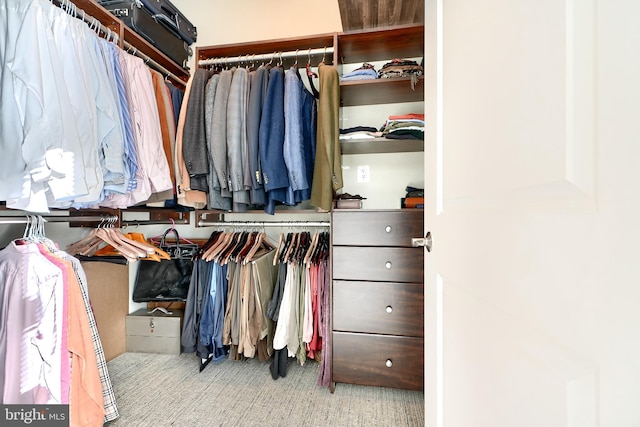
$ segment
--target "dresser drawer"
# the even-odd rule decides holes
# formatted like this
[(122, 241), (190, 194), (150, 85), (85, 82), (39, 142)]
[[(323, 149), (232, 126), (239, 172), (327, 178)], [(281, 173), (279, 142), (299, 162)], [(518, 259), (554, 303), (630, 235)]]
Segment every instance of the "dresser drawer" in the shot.
[(424, 342), (422, 338), (402, 337), (334, 332), (332, 336), (333, 342), (332, 381), (337, 382), (418, 390), (423, 389), (424, 366), (423, 357), (423, 348)]
[(334, 211), (332, 215), (332, 245), (375, 246), (388, 246), (411, 247), (411, 239), (424, 237), (423, 228), (423, 210), (407, 210), (377, 211)]
[(423, 298), (423, 284), (409, 283), (365, 282), (357, 281), (344, 281), (334, 280), (332, 293), (333, 303), (333, 330), (339, 331), (362, 332), (395, 335), (405, 335), (417, 337), (422, 337), (424, 332), (423, 315), (424, 311)]
[(333, 279), (354, 280), (366, 280), (396, 282), (406, 282), (423, 283), (423, 273), (424, 261), (422, 248), (402, 248), (334, 246), (332, 255), (333, 273)]

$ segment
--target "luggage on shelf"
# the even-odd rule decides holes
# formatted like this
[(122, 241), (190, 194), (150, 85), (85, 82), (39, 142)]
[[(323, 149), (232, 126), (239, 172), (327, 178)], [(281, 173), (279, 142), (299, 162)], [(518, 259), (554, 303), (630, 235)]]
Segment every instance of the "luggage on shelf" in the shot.
[(193, 51), (189, 46), (197, 40), (197, 32), (196, 27), (168, 0), (99, 0), (100, 4), (111, 13), (122, 21), (126, 25), (183, 68), (187, 68), (188, 60)]

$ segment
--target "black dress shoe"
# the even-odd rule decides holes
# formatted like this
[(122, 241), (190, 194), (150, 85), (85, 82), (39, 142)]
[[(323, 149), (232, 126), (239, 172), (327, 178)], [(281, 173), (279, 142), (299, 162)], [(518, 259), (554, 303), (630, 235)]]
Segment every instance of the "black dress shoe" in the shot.
[(275, 350), (272, 359), (272, 361), (269, 368), (273, 379), (275, 380), (279, 378), (279, 354), (282, 350)]
[(286, 345), (281, 351), (280, 349), (280, 354), (277, 355), (278, 361), (278, 371), (281, 377), (286, 377), (287, 373), (288, 361), (288, 351)]

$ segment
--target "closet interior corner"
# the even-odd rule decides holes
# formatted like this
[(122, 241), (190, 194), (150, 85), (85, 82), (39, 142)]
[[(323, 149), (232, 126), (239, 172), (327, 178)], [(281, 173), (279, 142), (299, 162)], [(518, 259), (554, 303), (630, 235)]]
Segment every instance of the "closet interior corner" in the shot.
[[(71, 425), (102, 425), (120, 416), (107, 364), (124, 353), (191, 354), (202, 377), (223, 361), (253, 361), (275, 380), (285, 376), (292, 363), (314, 371), (317, 386), (334, 392), (336, 382), (422, 390), (422, 382), (410, 379), (408, 371), (422, 369), (422, 338), (413, 325), (423, 313), (419, 268), (410, 279), (382, 264), (386, 250), (418, 257), (402, 243), (385, 244), (387, 236), (422, 231), (421, 212), (400, 210), (400, 194), (407, 185), (420, 185), (421, 170), (414, 170), (424, 149), (423, 124), (424, 76), (401, 69), (424, 55), (424, 26), (415, 25), (193, 47), (195, 69), (179, 64), (107, 10), (101, 0), (28, 0), (0, 26), (9, 35), (4, 47), (0, 46), (0, 119), (0, 284), (0, 293), (5, 295), (0, 328), (17, 341), (46, 342), (47, 355), (36, 346), (7, 345), (0, 350), (0, 372), (15, 372), (0, 378), (2, 404), (69, 405)], [(343, 80), (344, 75), (372, 63), (401, 74), (373, 80)], [(35, 53), (24, 49), (24, 34), (12, 31), (15, 21), (39, 38), (40, 67), (28, 67)], [(143, 265), (154, 270), (169, 263), (183, 275), (181, 284), (165, 283), (165, 273), (142, 277)], [(341, 129), (361, 118), (370, 118), (371, 135), (353, 134), (343, 139)], [(362, 209), (336, 209), (338, 199), (360, 189), (371, 193), (358, 199)], [(360, 187), (354, 176), (357, 165), (371, 163), (375, 182)], [(363, 343), (382, 359), (374, 361), (349, 349)], [(408, 310), (387, 308), (398, 298), (410, 305)], [(354, 257), (358, 259), (355, 276), (344, 275)], [(379, 239), (362, 243), (360, 233), (378, 235)], [(362, 325), (361, 319), (378, 319), (372, 328)], [(404, 269), (402, 259), (394, 260), (394, 270)], [(391, 167), (408, 159), (406, 170)], [(381, 335), (380, 341), (369, 341), (368, 333)], [(28, 385), (18, 377), (21, 369), (26, 372)], [(172, 286), (180, 286), (180, 297), (174, 297)], [(382, 273), (377, 277), (364, 274), (368, 270)], [(394, 58), (408, 58), (400, 64), (393, 63)], [(145, 297), (136, 296), (143, 285)], [(371, 379), (377, 371), (383, 380)]]

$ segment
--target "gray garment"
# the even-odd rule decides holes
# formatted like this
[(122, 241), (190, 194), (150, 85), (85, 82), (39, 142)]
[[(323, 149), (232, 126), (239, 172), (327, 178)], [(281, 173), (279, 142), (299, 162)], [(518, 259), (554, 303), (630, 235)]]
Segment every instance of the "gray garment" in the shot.
[(197, 349), (199, 329), (199, 324), (206, 293), (207, 286), (206, 279), (206, 272), (207, 266), (206, 261), (199, 258), (194, 261), (190, 284), (185, 305), (181, 337), (181, 351), (185, 353), (194, 353)]
[(262, 173), (260, 165), (259, 145), (259, 138), (260, 120), (268, 82), (269, 72), (265, 66), (261, 66), (255, 71), (251, 73), (254, 74), (251, 85), (247, 115), (247, 136), (248, 156), (250, 171), (252, 182), (252, 188), (250, 192), (252, 204), (260, 205), (264, 205), (265, 201), (265, 193), (262, 181)]
[(287, 340), (286, 347), (291, 357), (295, 357), (299, 348), (299, 342), (298, 331), (302, 326), (299, 321), (300, 321), (301, 317), (299, 301), (300, 297), (300, 266), (293, 263), (288, 263), (287, 276), (285, 287), (285, 293), (290, 295), (290, 310), (286, 313), (280, 313), (280, 315), (288, 316), (288, 321), (284, 321), (288, 324), (287, 333)]
[(228, 187), (233, 194), (233, 211), (246, 211), (246, 207), (250, 202), (249, 193), (245, 190), (244, 181), (244, 158), (246, 158), (246, 118), (248, 91), (248, 71), (244, 68), (234, 68), (234, 70), (227, 103), (227, 161), (229, 181)]
[(190, 189), (208, 192), (207, 176), (209, 172), (208, 159), (208, 151), (205, 132), (205, 110), (204, 106), (205, 96), (205, 86), (211, 75), (211, 72), (205, 69), (199, 68), (194, 73), (190, 94), (187, 103), (187, 111), (183, 131), (183, 138), (182, 151), (184, 162), (190, 178)]
[(247, 82), (245, 100), (245, 106), (244, 119), (245, 123), (244, 128), (245, 142), (243, 146), (243, 184), (249, 198), (248, 204), (251, 204), (251, 198), (250, 196), (253, 185), (251, 174), (250, 164), (249, 159), (249, 152), (247, 134), (247, 124), (248, 106), (251, 87), (253, 76), (253, 72), (247, 70)]
[(268, 303), (267, 312), (267, 316), (271, 319), (277, 322), (278, 321), (281, 303), (284, 292), (287, 270), (287, 266), (285, 263), (277, 262), (278, 270), (277, 279), (271, 300)]
[(218, 85), (217, 85), (213, 107), (211, 131), (211, 155), (221, 188), (221, 195), (224, 197), (231, 197), (228, 184), (227, 159), (227, 145), (226, 141), (227, 129), (227, 104), (233, 73), (231, 70), (223, 70), (220, 74)]
[(209, 170), (208, 181), (209, 191), (207, 197), (207, 201), (208, 209), (218, 209), (227, 211), (231, 209), (231, 200), (227, 197), (222, 197), (221, 190), (221, 186), (212, 156), (213, 150), (212, 141), (213, 110), (217, 86), (220, 78), (220, 74), (214, 74), (207, 83), (205, 89), (205, 128), (206, 138), (209, 155)]

